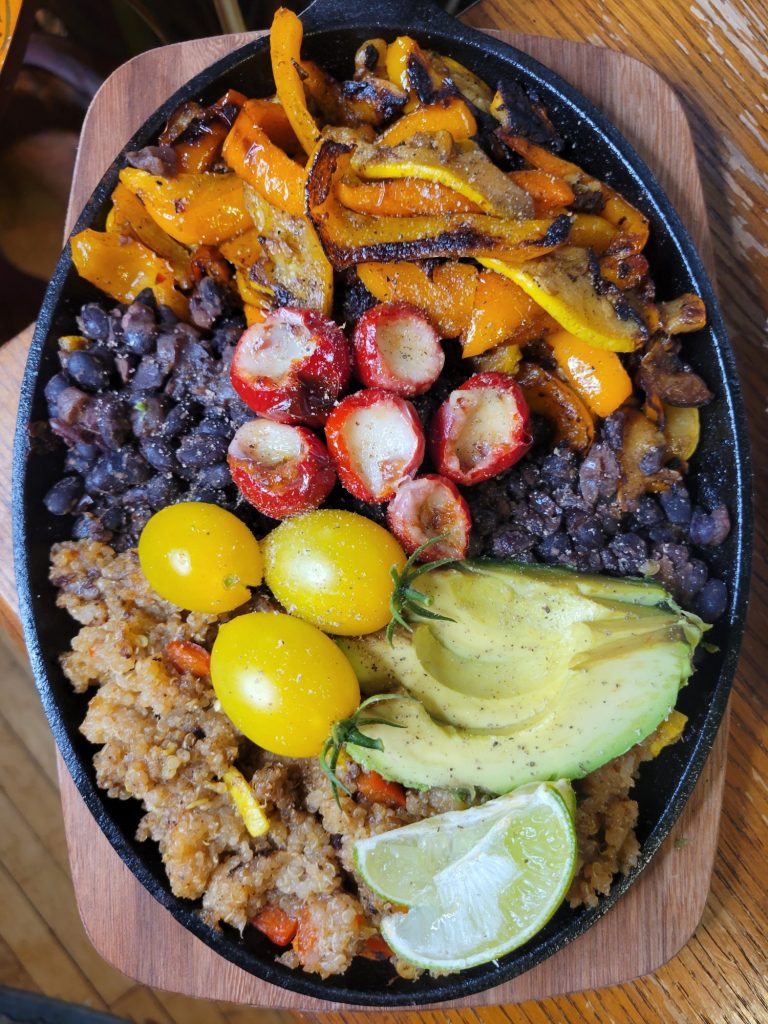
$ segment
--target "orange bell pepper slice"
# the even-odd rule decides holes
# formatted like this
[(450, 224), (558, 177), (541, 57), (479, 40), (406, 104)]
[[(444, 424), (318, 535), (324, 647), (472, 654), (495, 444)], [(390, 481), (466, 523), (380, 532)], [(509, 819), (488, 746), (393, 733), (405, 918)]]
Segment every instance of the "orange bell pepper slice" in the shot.
[(510, 172), (510, 177), (514, 183), (527, 192), (533, 198), (536, 216), (540, 216), (550, 211), (568, 206), (574, 201), (575, 197), (573, 190), (565, 180), (555, 175), (539, 169), (528, 169)]
[(411, 85), (411, 77), (409, 71), (409, 64), (412, 59), (418, 61), (429, 74), (433, 88), (438, 91), (443, 84), (443, 78), (436, 72), (428, 58), (417, 42), (413, 38), (406, 36), (399, 36), (387, 47), (386, 58), (387, 75), (390, 81), (399, 86), (415, 99), (415, 92)]
[(250, 183), (267, 201), (294, 216), (304, 216), (304, 170), (273, 142), (260, 124), (265, 104), (257, 103), (252, 107), (249, 100), (243, 107), (225, 141), (222, 152), (223, 158), (239, 177)]
[(525, 362), (520, 365), (517, 377), (529, 409), (534, 413), (550, 420), (554, 427), (554, 443), (563, 442), (585, 455), (595, 440), (595, 426), (593, 416), (589, 408), (575, 390), (538, 364)]
[(70, 239), (72, 259), (79, 275), (119, 302), (131, 303), (144, 288), (151, 288), (158, 303), (169, 306), (179, 318), (186, 319), (188, 312), (188, 300), (174, 286), (174, 274), (171, 264), (137, 240), (109, 232), (99, 232), (87, 228)]
[(420, 215), (437, 216), (447, 213), (481, 212), (477, 204), (449, 188), (438, 183), (408, 178), (378, 180), (356, 184), (340, 181), (337, 187), (338, 198), (345, 207), (359, 213), (383, 216), (416, 216)]
[(547, 341), (561, 371), (572, 386), (596, 415), (605, 418), (618, 409), (632, 394), (632, 382), (619, 357), (615, 352), (593, 347), (566, 331), (558, 331), (548, 336)]
[(466, 358), (478, 355), (506, 341), (510, 341), (520, 345), (541, 336), (550, 319), (537, 303), (512, 281), (490, 270), (484, 270), (478, 277), (473, 311), (466, 332), (462, 338), (462, 356)]
[(418, 263), (405, 262), (386, 263), (364, 263), (357, 266), (358, 276), (368, 290), (381, 302), (402, 301), (421, 309), (433, 324), (441, 337), (457, 337), (467, 328), (472, 311), (478, 274), (476, 268), (470, 264), (450, 262), (435, 267), (430, 276)]
[(273, 76), (278, 98), (303, 149), (310, 154), (321, 137), (318, 127), (308, 109), (304, 84), (299, 71), (301, 64), (300, 52), (303, 35), (303, 26), (296, 14), (285, 8), (279, 8), (275, 14), (270, 31), (270, 50)]
[(242, 180), (235, 174), (202, 174), (182, 173), (171, 179), (163, 178), (135, 168), (124, 168), (120, 173), (120, 181), (141, 200), (152, 219), (170, 236), (185, 245), (216, 245), (254, 226), (246, 209)]
[(602, 216), (577, 212), (574, 216), (569, 240), (570, 244), (591, 249), (599, 255), (603, 254), (621, 235), (615, 226)]
[(466, 140), (477, 134), (477, 124), (474, 116), (465, 102), (458, 97), (450, 96), (429, 104), (424, 104), (400, 118), (378, 137), (379, 144), (390, 147), (412, 138), (416, 133), (427, 133), (447, 130), (456, 142)]
[(533, 166), (549, 173), (563, 178), (568, 182), (599, 185), (605, 202), (601, 214), (603, 218), (620, 230), (622, 234), (633, 240), (633, 250), (639, 252), (644, 248), (649, 236), (649, 223), (644, 214), (626, 200), (611, 187), (588, 174), (577, 165), (565, 160), (519, 136), (514, 136), (503, 130), (498, 133), (504, 142)]

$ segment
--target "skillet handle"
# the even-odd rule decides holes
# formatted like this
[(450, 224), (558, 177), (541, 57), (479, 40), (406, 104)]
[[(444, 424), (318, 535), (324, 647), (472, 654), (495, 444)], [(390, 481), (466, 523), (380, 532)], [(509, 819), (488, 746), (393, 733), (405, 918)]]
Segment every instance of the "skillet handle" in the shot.
[[(373, 0), (376, 24), (384, 28), (399, 27), (424, 31), (433, 28), (455, 26), (455, 20), (434, 0)], [(313, 0), (300, 16), (307, 33), (323, 29), (353, 27), (358, 17), (362, 16), (368, 21), (371, 0)]]

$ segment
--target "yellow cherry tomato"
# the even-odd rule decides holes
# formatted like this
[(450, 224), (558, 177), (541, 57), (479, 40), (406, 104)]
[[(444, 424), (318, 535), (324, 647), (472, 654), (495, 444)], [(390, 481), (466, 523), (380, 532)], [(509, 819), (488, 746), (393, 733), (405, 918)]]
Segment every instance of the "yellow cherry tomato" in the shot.
[(152, 588), (164, 599), (190, 611), (218, 613), (234, 610), (250, 598), (249, 588), (261, 584), (263, 572), (263, 560), (258, 542), (246, 525), (231, 513), (215, 505), (197, 502), (182, 502), (162, 509), (153, 515), (144, 528), (139, 539), (138, 552), (141, 569)]
[(253, 742), (272, 753), (293, 757), (312, 757), (319, 753), (335, 722), (352, 714), (360, 702), (359, 684), (351, 664), (332, 640), (312, 625), (286, 614), (256, 612), (236, 617), (220, 627), (211, 655), (211, 677), (214, 689), (224, 712), (241, 732)]
[(403, 568), (406, 557), (400, 545), (387, 530), (365, 517), (346, 511), (323, 509), (287, 519), (264, 539), (265, 580), (275, 596), (288, 611), (328, 632), (343, 635), (363, 635), (383, 628), (390, 620), (389, 600), (393, 590), (392, 567)]

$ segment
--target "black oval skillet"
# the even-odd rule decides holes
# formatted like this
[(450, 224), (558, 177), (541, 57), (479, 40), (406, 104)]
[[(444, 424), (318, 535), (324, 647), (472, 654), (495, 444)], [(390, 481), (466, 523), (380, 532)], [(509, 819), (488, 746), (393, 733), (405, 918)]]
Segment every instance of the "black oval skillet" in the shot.
[[(552, 955), (587, 929), (632, 885), (665, 838), (691, 792), (710, 749), (727, 702), (745, 621), (753, 519), (746, 420), (733, 356), (713, 289), (688, 235), (653, 175), (618, 131), (575, 89), (527, 55), (457, 22), (427, 0), (379, 0), (374, 4), (344, 0), (317, 0), (303, 15), (306, 54), (342, 77), (350, 77), (354, 51), (365, 38), (410, 34), (424, 45), (455, 57), (491, 84), (508, 77), (537, 90), (576, 162), (610, 183), (646, 213), (653, 224), (648, 254), (662, 300), (690, 290), (704, 297), (710, 326), (686, 346), (686, 356), (717, 396), (703, 412), (701, 441), (689, 479), (700, 499), (728, 503), (735, 526), (727, 542), (709, 559), (712, 572), (727, 581), (730, 595), (728, 613), (708, 637), (716, 645), (681, 696), (680, 708), (690, 717), (685, 739), (645, 766), (636, 793), (641, 807), (638, 834), (642, 847), (639, 863), (628, 876), (619, 879), (596, 909), (561, 910), (533, 940), (500, 961), (448, 977), (407, 982), (394, 976), (388, 965), (358, 959), (344, 976), (325, 980), (277, 965), (273, 947), (250, 928), (244, 937), (229, 928), (218, 934), (200, 922), (195, 905), (172, 896), (156, 847), (133, 839), (140, 812), (138, 802), (111, 800), (96, 787), (92, 760), (94, 749), (78, 732), (88, 698), (73, 693), (57, 662), (75, 631), (74, 622), (54, 605), (54, 593), (47, 579), (49, 550), (53, 541), (65, 539), (63, 524), (46, 513), (41, 499), (61, 468), (62, 454), (32, 450), (29, 423), (47, 418), (42, 386), (57, 369), (56, 338), (73, 330), (76, 307), (97, 294), (74, 273), (68, 249), (63, 252), (44, 299), (22, 386), (14, 459), (13, 521), (15, 558), (21, 615), (38, 688), (58, 746), (83, 798), (116, 851), (140, 881), (175, 918), (222, 956), (269, 982), (320, 999), (365, 1005), (393, 1007), (459, 999), (513, 978)], [(274, 91), (266, 38), (235, 51), (193, 78), (149, 118), (111, 165), (80, 216), (75, 229), (103, 228), (124, 153), (154, 141), (173, 107), (191, 97), (210, 103), (231, 86), (255, 97)]]

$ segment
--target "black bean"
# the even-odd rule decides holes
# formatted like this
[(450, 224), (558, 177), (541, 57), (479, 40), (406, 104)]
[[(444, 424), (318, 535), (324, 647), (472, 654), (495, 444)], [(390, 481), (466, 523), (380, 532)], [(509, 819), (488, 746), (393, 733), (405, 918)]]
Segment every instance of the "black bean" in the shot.
[(181, 357), (185, 341), (184, 336), (174, 332), (164, 332), (158, 335), (156, 345), (156, 354), (158, 362), (166, 375), (176, 369)]
[(658, 503), (654, 497), (650, 495), (645, 495), (639, 499), (637, 507), (630, 517), (631, 522), (635, 528), (639, 528), (651, 526), (663, 521), (664, 514)]
[(197, 414), (194, 406), (189, 403), (179, 403), (171, 408), (166, 417), (165, 421), (160, 428), (159, 432), (161, 437), (170, 438), (175, 437), (187, 432), (193, 426)]
[(158, 330), (154, 310), (142, 302), (134, 301), (123, 314), (121, 322), (125, 346), (133, 353), (139, 355), (145, 355), (151, 353), (154, 347), (155, 338)]
[(77, 442), (67, 453), (65, 460), (65, 469), (74, 471), (84, 476), (89, 469), (93, 466), (100, 454), (100, 448), (95, 444), (84, 442)]
[(111, 532), (102, 524), (101, 520), (91, 513), (84, 513), (75, 520), (72, 527), (72, 535), (74, 540), (92, 540), (106, 542), (110, 540), (112, 536)]
[(131, 355), (120, 354), (115, 357), (115, 367), (118, 375), (123, 385), (127, 384), (132, 378), (138, 365), (138, 357)]
[(231, 439), (235, 431), (234, 430), (229, 416), (224, 412), (220, 410), (209, 411), (200, 422), (197, 428), (198, 433), (219, 435)]
[(161, 365), (157, 357), (147, 355), (142, 358), (133, 377), (132, 386), (135, 390), (144, 391), (156, 391), (160, 389), (165, 381), (167, 371)]
[(91, 351), (84, 349), (80, 349), (71, 353), (67, 361), (67, 373), (77, 385), (88, 391), (94, 392), (106, 388), (109, 384), (110, 377), (109, 370), (104, 361)]
[(86, 476), (86, 488), (89, 493), (120, 494), (147, 479), (150, 474), (150, 469), (145, 460), (136, 452), (131, 449), (124, 448), (119, 451), (110, 453), (99, 460)]
[(676, 584), (673, 588), (684, 604), (690, 604), (692, 600), (701, 590), (707, 582), (709, 575), (708, 569), (704, 562), (694, 558), (686, 563), (679, 569)]
[(566, 528), (577, 545), (586, 550), (597, 550), (603, 547), (605, 543), (605, 535), (597, 517), (582, 510), (573, 510), (566, 518)]
[(103, 307), (96, 303), (90, 303), (83, 306), (77, 319), (78, 326), (84, 336), (93, 340), (106, 341), (110, 335), (110, 324), (109, 315)]
[(204, 328), (210, 328), (218, 317), (222, 314), (224, 307), (224, 292), (213, 278), (205, 276), (198, 284), (194, 290), (189, 303), (190, 316), (194, 324)]
[(146, 306), (155, 314), (157, 313), (158, 304), (154, 293), (151, 288), (148, 287), (141, 290), (135, 298), (134, 302), (141, 303)]
[(168, 399), (161, 395), (150, 395), (139, 395), (132, 403), (131, 420), (131, 427), (134, 434), (137, 438), (151, 437), (157, 435), (163, 426), (169, 404)]
[(647, 532), (649, 540), (658, 543), (673, 543), (679, 539), (679, 532), (674, 526), (667, 523), (660, 523), (649, 528)]
[(72, 512), (83, 492), (83, 479), (79, 476), (65, 476), (60, 480), (48, 491), (43, 500), (45, 506), (51, 514), (59, 516)]
[(178, 318), (171, 308), (164, 304), (158, 304), (157, 311), (157, 322), (164, 327), (172, 327), (178, 323)]
[(204, 486), (222, 489), (232, 484), (232, 479), (229, 467), (226, 462), (221, 462), (214, 465), (203, 467), (199, 472), (196, 479)]
[(203, 502), (223, 506), (228, 505), (228, 500), (226, 494), (220, 489), (213, 487), (209, 487), (202, 484), (191, 487), (185, 500)]
[(117, 532), (125, 529), (126, 519), (126, 513), (124, 508), (118, 505), (116, 505), (105, 510), (101, 515), (101, 521), (103, 526), (108, 530), (112, 532)]
[(182, 439), (177, 452), (177, 457), (182, 467), (186, 469), (195, 469), (206, 466), (210, 466), (223, 461), (226, 457), (229, 442), (227, 438), (218, 435), (194, 433)]
[(620, 477), (620, 466), (614, 453), (606, 445), (596, 444), (592, 448), (580, 467), (579, 475), (580, 487), (583, 498), (590, 504), (594, 505), (600, 497), (614, 497)]
[(69, 387), (70, 383), (66, 373), (58, 373), (49, 380), (45, 386), (44, 393), (48, 405), (49, 417), (57, 417), (57, 402), (59, 395)]
[(106, 448), (117, 449), (123, 445), (130, 431), (128, 411), (122, 398), (114, 393), (105, 393), (94, 396), (89, 403), (82, 417), (84, 427), (93, 435), (93, 439)]
[(548, 485), (553, 486), (574, 485), (578, 475), (578, 468), (575, 454), (569, 449), (558, 448), (545, 458), (541, 466), (542, 477)]
[(171, 474), (159, 473), (147, 482), (143, 487), (145, 499), (148, 505), (155, 511), (167, 505), (172, 504), (177, 500), (181, 492), (180, 484)]
[(156, 470), (160, 472), (173, 472), (179, 470), (179, 464), (175, 452), (168, 442), (159, 438), (151, 438), (142, 444), (142, 452), (147, 462)]
[(708, 513), (698, 507), (693, 511), (689, 529), (689, 536), (691, 543), (701, 546), (717, 546), (725, 540), (730, 532), (730, 518), (726, 505), (720, 505)]
[(687, 525), (691, 518), (691, 503), (688, 491), (684, 484), (678, 483), (659, 495), (659, 500), (668, 520), (675, 525)]
[(647, 548), (646, 543), (639, 535), (632, 533), (620, 533), (609, 544), (610, 549), (616, 557), (619, 572), (623, 575), (630, 574), (635, 575), (641, 573), (647, 560)]
[(515, 558), (522, 554), (530, 551), (535, 543), (535, 538), (522, 529), (506, 528), (500, 530), (493, 535), (490, 548), (492, 556), (496, 558)]
[(651, 475), (657, 472), (662, 468), (666, 448), (662, 445), (648, 448), (639, 460), (638, 467), (643, 475)]
[(721, 580), (713, 579), (707, 582), (698, 595), (695, 606), (696, 611), (707, 623), (714, 623), (726, 612), (728, 600), (728, 594), (726, 585)]
[(558, 532), (547, 537), (538, 545), (537, 552), (540, 558), (547, 563), (555, 563), (560, 561), (572, 551), (570, 540), (566, 534), (562, 532)]

